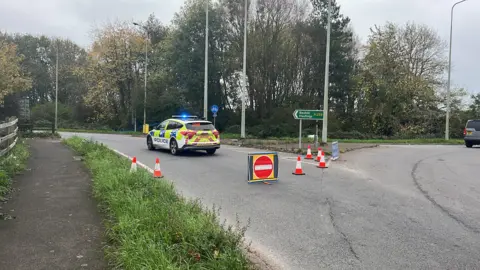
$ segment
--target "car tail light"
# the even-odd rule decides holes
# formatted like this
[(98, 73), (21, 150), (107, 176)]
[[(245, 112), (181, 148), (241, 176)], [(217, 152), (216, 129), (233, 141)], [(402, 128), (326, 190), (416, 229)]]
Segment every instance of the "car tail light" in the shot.
[(464, 129), (463, 134), (465, 136), (467, 132), (465, 127)]
[(196, 133), (195, 131), (189, 130), (184, 130), (179, 133), (182, 135), (188, 137), (188, 139), (191, 139)]
[(216, 130), (215, 130), (212, 132), (214, 136), (218, 139), (219, 137), (219, 132)]

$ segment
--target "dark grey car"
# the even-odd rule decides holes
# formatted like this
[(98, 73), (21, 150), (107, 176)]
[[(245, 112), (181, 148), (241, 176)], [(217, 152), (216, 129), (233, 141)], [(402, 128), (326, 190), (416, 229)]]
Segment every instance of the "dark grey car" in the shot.
[(466, 126), (464, 130), (464, 139), (466, 147), (470, 148), (474, 145), (480, 145), (480, 119), (476, 119), (474, 120), (468, 120), (466, 124)]

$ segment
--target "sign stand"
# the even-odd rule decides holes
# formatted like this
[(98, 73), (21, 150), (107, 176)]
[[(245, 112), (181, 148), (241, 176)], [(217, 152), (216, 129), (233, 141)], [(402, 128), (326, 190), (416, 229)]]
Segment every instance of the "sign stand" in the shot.
[(260, 152), (256, 153), (248, 153), (248, 164), (247, 181), (250, 185), (250, 183), (263, 182), (263, 183), (276, 182), (278, 181), (278, 156), (277, 152)]
[(302, 147), (301, 141), (302, 137), (302, 119), (300, 119), (299, 124), (299, 149), (303, 148)]
[(217, 118), (217, 113), (219, 109), (217, 105), (212, 105), (211, 107), (211, 111), (213, 114), (214, 121), (213, 124), (215, 128), (216, 116)]

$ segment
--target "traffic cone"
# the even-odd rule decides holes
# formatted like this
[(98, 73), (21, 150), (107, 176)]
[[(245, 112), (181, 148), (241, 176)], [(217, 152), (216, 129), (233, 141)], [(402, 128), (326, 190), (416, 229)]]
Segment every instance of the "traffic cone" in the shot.
[(318, 162), (320, 162), (321, 156), (323, 152), (322, 147), (321, 149), (319, 146), (317, 155), (316, 160)]
[(313, 157), (311, 151), (311, 147), (312, 146), (308, 145), (307, 153), (305, 157), (305, 159), (313, 159)]
[(301, 158), (302, 157), (298, 156), (296, 164), (296, 168), (294, 172), (292, 172), (292, 174), (297, 175), (305, 175), (305, 172), (304, 174), (301, 166)]
[(133, 157), (131, 166), (130, 171), (131, 172), (136, 172), (137, 170), (137, 168), (136, 157)]
[(327, 163), (326, 165), (324, 153), (322, 150), (319, 163), (317, 167), (320, 168), (328, 168)]
[(161, 172), (160, 165), (160, 163), (159, 158), (156, 158), (156, 162), (154, 172), (153, 174), (154, 178), (163, 178), (163, 176)]

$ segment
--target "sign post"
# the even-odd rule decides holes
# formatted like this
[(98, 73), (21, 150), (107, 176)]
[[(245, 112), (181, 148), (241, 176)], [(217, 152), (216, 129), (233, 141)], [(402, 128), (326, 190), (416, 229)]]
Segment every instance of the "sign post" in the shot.
[(278, 156), (276, 152), (262, 152), (258, 153), (248, 153), (248, 176), (247, 181), (248, 183), (261, 182), (274, 182), (278, 181)]
[(317, 148), (318, 140), (318, 121), (323, 121), (323, 117), (324, 115), (323, 110), (294, 110), (293, 115), (294, 119), (299, 120), (299, 149), (303, 148), (302, 147), (301, 143), (302, 129), (302, 120), (314, 120), (317, 122), (316, 124), (316, 128), (315, 143)]
[(336, 141), (332, 143), (332, 155), (331, 159), (333, 160), (337, 160), (339, 157), (339, 148), (338, 141)]
[(217, 115), (217, 113), (219, 109), (217, 105), (212, 105), (211, 108), (211, 112), (213, 113), (214, 123), (213, 123), (215, 127), (215, 125)]

